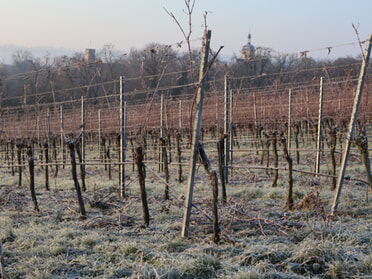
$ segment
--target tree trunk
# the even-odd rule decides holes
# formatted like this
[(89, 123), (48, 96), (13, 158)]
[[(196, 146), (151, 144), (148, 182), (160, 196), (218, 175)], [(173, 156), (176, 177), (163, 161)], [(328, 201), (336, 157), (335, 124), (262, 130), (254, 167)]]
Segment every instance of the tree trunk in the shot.
[(80, 165), (80, 175), (82, 183), (82, 189), (84, 192), (88, 189), (86, 189), (85, 176), (85, 168), (83, 160), (82, 154), (79, 143), (78, 141), (75, 146), (76, 153), (77, 153)]
[(274, 131), (272, 133), (272, 146), (273, 150), (274, 164), (274, 177), (272, 185), (272, 187), (276, 187), (277, 186), (278, 174), (278, 164), (279, 160), (277, 146), (277, 133), (278, 132)]
[(165, 200), (169, 200), (169, 184), (168, 186), (169, 180), (169, 174), (167, 150), (166, 145), (166, 141), (164, 138), (160, 138), (162, 151), (162, 155), (161, 157), (163, 161), (163, 168), (165, 175), (165, 180), (167, 183), (165, 186), (164, 198)]
[(29, 147), (28, 145), (28, 149), (27, 151), (29, 159), (28, 161), (29, 165), (30, 181), (30, 187), (31, 197), (34, 204), (34, 210), (38, 212), (40, 211), (38, 205), (35, 189), (35, 183), (34, 164), (34, 159), (33, 148), (31, 144)]
[(212, 207), (213, 219), (213, 241), (217, 244), (220, 240), (220, 231), (218, 221), (218, 180), (216, 171), (212, 169), (210, 162), (206, 153), (202, 145), (199, 142), (198, 147), (198, 149), (200, 156), (201, 159), (205, 169), (209, 175), (211, 180), (213, 197)]
[(48, 147), (49, 147), (48, 143), (48, 139), (44, 144), (44, 148), (45, 166), (45, 190), (49, 191), (50, 190), (49, 185), (49, 165), (48, 167), (49, 161), (49, 151)]
[(369, 185), (369, 186), (372, 192), (372, 175), (371, 171), (369, 155), (368, 148), (368, 141), (367, 136), (363, 135), (356, 137), (356, 145), (357, 145), (362, 157), (362, 161), (366, 169)]
[(140, 147), (140, 146), (136, 148), (136, 155), (135, 160), (136, 162), (139, 181), (141, 193), (142, 206), (143, 210), (144, 225), (147, 227), (149, 226), (150, 219), (148, 205), (147, 201), (147, 197), (145, 185), (145, 176), (144, 167), (143, 163), (144, 155), (142, 147)]
[(225, 169), (227, 166), (225, 164), (225, 153), (224, 155), (225, 147), (225, 139), (227, 135), (223, 135), (220, 139), (217, 144), (218, 149), (219, 169), (221, 183), (222, 195), (222, 202), (225, 204), (227, 200), (226, 185), (225, 173)]
[(288, 188), (286, 204), (289, 210), (292, 210), (294, 205), (293, 198), (293, 178), (292, 174), (293, 166), (293, 160), (291, 157), (287, 148), (287, 144), (286, 139), (284, 135), (281, 136), (281, 141), (284, 154), (286, 160), (288, 164)]
[(70, 152), (71, 162), (72, 175), (78, 200), (81, 217), (83, 219), (87, 218), (84, 203), (79, 183), (77, 174), (76, 159), (75, 148), (76, 150), (75, 141), (69, 140), (68, 139), (67, 144)]

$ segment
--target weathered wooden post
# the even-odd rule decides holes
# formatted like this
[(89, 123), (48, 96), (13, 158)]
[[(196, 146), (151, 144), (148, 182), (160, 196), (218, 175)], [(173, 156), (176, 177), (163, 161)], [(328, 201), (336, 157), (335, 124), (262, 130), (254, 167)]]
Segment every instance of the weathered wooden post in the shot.
[(182, 173), (182, 155), (181, 140), (182, 134), (182, 112), (183, 114), (182, 107), (182, 102), (180, 99), (179, 104), (179, 131), (177, 132), (176, 139), (177, 158), (178, 164), (178, 179), (179, 183), (183, 182)]
[(16, 144), (17, 148), (17, 154), (18, 170), (18, 185), (19, 187), (22, 186), (22, 149), (23, 145), (19, 143)]
[(289, 89), (288, 96), (288, 120), (287, 137), (287, 146), (288, 154), (290, 154), (291, 146), (291, 134), (292, 116), (292, 91), (293, 90)]
[(77, 152), (80, 164), (80, 172), (82, 183), (82, 190), (85, 191), (87, 190), (85, 180), (85, 172), (86, 174), (85, 167), (86, 145), (86, 140), (85, 129), (86, 125), (85, 108), (85, 103), (83, 95), (81, 98), (81, 139), (80, 144), (81, 142), (81, 148), (77, 148)]
[[(233, 164), (234, 152), (234, 133), (235, 129), (233, 125), (234, 120), (233, 117), (233, 107), (234, 97), (233, 92), (234, 91), (230, 90), (229, 99), (229, 119), (230, 125), (229, 123), (230, 128), (229, 132), (230, 136), (229, 145), (228, 150), (229, 148), (229, 160), (228, 165), (232, 165)], [(228, 180), (226, 180), (226, 183), (228, 183)]]
[(44, 143), (44, 152), (45, 170), (45, 188), (48, 192), (50, 190), (49, 185), (49, 155), (50, 137), (51, 132), (50, 130), (50, 126), (51, 118), (50, 111), (48, 108), (47, 115), (47, 128), (46, 126), (47, 134), (46, 139)]
[(61, 105), (60, 108), (60, 136), (61, 146), (62, 158), (63, 168), (64, 168), (66, 161), (66, 153), (64, 141), (64, 112), (63, 105)]
[(361, 68), (356, 91), (354, 99), (353, 107), (348, 129), (348, 133), (345, 138), (345, 146), (343, 154), (342, 161), (338, 178), (337, 183), (336, 190), (331, 211), (331, 214), (334, 215), (337, 209), (342, 188), (344, 176), (346, 171), (347, 162), (349, 154), (351, 142), (354, 134), (355, 126), (357, 120), (362, 94), (365, 78), (367, 68), (371, 51), (371, 47), (372, 35), (369, 35), (367, 40)]
[(321, 77), (320, 80), (320, 85), (319, 100), (319, 104), (318, 123), (317, 139), (316, 146), (316, 156), (315, 173), (318, 174), (319, 174), (320, 168), (320, 155), (321, 151), (322, 133), (322, 127), (323, 107), (323, 91), (324, 93), (323, 86), (323, 77)]
[(97, 133), (98, 137), (98, 143), (99, 157), (102, 163), (103, 161), (104, 163), (103, 147), (102, 142), (102, 138), (101, 121), (101, 111), (99, 108), (98, 113), (98, 129)]
[(124, 76), (120, 76), (120, 195), (122, 199), (126, 196), (125, 181), (125, 170), (126, 150), (126, 117), (126, 111), (124, 91), (124, 86), (125, 78)]
[(158, 155), (159, 161), (159, 172), (164, 171), (163, 149), (165, 148), (165, 141), (163, 141), (164, 137), (164, 95), (162, 91), (161, 95), (160, 110), (160, 130), (159, 149), (159, 157)]
[(231, 134), (230, 111), (230, 107), (229, 100), (230, 102), (229, 89), (229, 76), (225, 74), (224, 87), (224, 136), (225, 134), (224, 141), (224, 161), (223, 176), (224, 180), (223, 184), (224, 186), (227, 182), (228, 183), (229, 168), (230, 158), (230, 146)]
[(190, 219), (192, 204), (193, 191), (194, 187), (196, 164), (197, 158), (199, 151), (198, 145), (199, 143), (201, 123), (202, 121), (203, 104), (204, 98), (205, 76), (207, 72), (208, 62), (208, 58), (210, 46), (211, 32), (210, 30), (205, 30), (203, 41), (202, 57), (200, 66), (199, 77), (199, 81), (197, 89), (197, 93), (195, 102), (196, 108), (194, 114), (194, 121), (192, 135), (192, 146), (188, 178), (184, 212), (183, 220), (183, 224), (181, 234), (182, 237), (187, 237), (189, 228)]
[(337, 184), (336, 173), (336, 159), (335, 155), (337, 142), (337, 134), (338, 128), (336, 127), (332, 127), (334, 128), (330, 128), (329, 134), (330, 138), (330, 147), (331, 165), (331, 175), (333, 176), (332, 179), (332, 185), (330, 189), (332, 190), (332, 191), (336, 189)]
[(277, 147), (277, 136), (278, 132), (277, 131), (273, 131), (271, 135), (272, 146), (273, 152), (274, 173), (274, 176), (273, 180), (272, 187), (277, 187), (278, 175), (278, 169), (279, 159)]

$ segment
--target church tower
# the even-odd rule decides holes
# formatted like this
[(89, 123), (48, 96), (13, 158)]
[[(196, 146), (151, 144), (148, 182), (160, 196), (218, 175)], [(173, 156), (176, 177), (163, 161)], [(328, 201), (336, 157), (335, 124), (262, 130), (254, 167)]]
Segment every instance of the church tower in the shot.
[(255, 57), (255, 48), (251, 43), (251, 33), (249, 33), (248, 36), (248, 40), (247, 44), (243, 46), (242, 51), (241, 49), (242, 58), (244, 61), (248, 61)]

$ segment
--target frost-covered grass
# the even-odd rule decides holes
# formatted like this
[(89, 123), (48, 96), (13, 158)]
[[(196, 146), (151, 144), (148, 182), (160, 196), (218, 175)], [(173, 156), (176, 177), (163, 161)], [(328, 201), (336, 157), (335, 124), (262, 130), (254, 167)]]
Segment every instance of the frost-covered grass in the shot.
[[(18, 188), (17, 178), (12, 176), (6, 169), (1, 169), (0, 202), (0, 235), (3, 246), (4, 265), (8, 278), (240, 278), (372, 278), (372, 212), (367, 184), (346, 180), (342, 193), (337, 216), (332, 218), (329, 214), (334, 193), (329, 190), (331, 182), (329, 178), (315, 178), (307, 175), (295, 173), (294, 199), (296, 205), (303, 201), (297, 209), (289, 211), (285, 208), (286, 186), (286, 172), (281, 170), (277, 188), (271, 188), (272, 177), (267, 175), (264, 170), (233, 169), (228, 187), (228, 200), (226, 204), (219, 203), (219, 212), (222, 241), (217, 245), (212, 242), (212, 225), (202, 212), (193, 209), (189, 237), (185, 239), (181, 238), (183, 203), (181, 196), (185, 191), (186, 182), (180, 184), (175, 181), (177, 170), (175, 166), (171, 167), (172, 200), (163, 201), (164, 184), (148, 170), (146, 181), (151, 221), (149, 227), (143, 227), (142, 211), (137, 178), (131, 166), (127, 167), (128, 198), (122, 200), (118, 198), (117, 171), (113, 170), (113, 179), (109, 180), (103, 167), (87, 167), (87, 183), (88, 191), (83, 193), (88, 216), (86, 220), (79, 219), (76, 195), (68, 165), (64, 169), (60, 168), (57, 178), (50, 178), (50, 191), (44, 190), (43, 171), (38, 169), (37, 180), (37, 196), (41, 212), (34, 212), (28, 188), (28, 178), (25, 170), (23, 186)], [(210, 182), (203, 168), (199, 166), (195, 186), (194, 203), (205, 212), (211, 215), (211, 199)], [(353, 161), (348, 170), (352, 175), (363, 179), (363, 169), (359, 161)], [(244, 156), (235, 155), (236, 164), (244, 165)], [(309, 170), (312, 166), (301, 165), (297, 169)], [(157, 165), (147, 165), (157, 172)]]

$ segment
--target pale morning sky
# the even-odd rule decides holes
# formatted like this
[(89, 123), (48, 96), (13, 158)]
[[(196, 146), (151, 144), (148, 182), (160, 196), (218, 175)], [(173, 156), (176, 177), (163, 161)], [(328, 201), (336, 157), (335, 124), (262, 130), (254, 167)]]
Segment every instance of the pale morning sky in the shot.
[[(193, 15), (193, 39), (200, 38), (203, 32), (203, 12), (208, 11), (207, 21), (208, 29), (212, 30), (212, 48), (218, 49), (221, 44), (225, 47), (221, 53), (225, 56), (239, 55), (242, 45), (246, 44), (249, 30), (252, 34), (252, 44), (256, 46), (269, 47), (280, 53), (292, 53), (334, 46), (329, 57), (326, 50), (308, 52), (310, 56), (320, 58), (346, 56), (355, 56), (361, 53), (359, 46), (355, 45), (340, 47), (336, 46), (357, 42), (357, 38), (352, 25), (359, 26), (360, 39), (365, 40), (372, 31), (372, 0), (215, 0), (196, 0)], [(116, 50), (129, 51), (131, 47), (141, 49), (147, 44), (153, 42), (168, 44), (174, 44), (184, 39), (175, 22), (165, 13), (164, 8), (174, 13), (186, 29), (187, 17), (182, 11), (185, 7), (184, 0), (19, 0), (1, 0), (0, 25), (0, 45), (13, 44), (26, 47), (45, 46), (67, 48), (82, 52), (86, 47), (100, 49), (107, 44), (113, 44)], [(196, 40), (193, 47), (199, 47), (201, 42)]]

